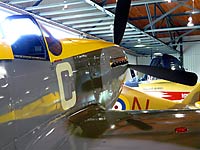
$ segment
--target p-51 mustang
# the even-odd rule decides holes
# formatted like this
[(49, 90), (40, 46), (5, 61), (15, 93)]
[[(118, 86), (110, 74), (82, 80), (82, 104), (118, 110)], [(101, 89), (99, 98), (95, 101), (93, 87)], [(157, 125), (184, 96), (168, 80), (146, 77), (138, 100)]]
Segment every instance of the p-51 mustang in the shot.
[[(157, 143), (160, 148), (170, 147), (171, 148), (187, 149), (188, 145), (192, 149), (199, 146), (192, 138), (199, 138), (199, 134), (188, 139), (192, 143), (183, 142), (181, 137), (169, 139), (176, 132), (190, 131), (191, 133), (200, 133), (195, 129), (199, 129), (199, 122), (195, 122), (195, 125), (188, 125), (184, 120), (194, 121), (199, 120), (199, 112), (182, 111), (178, 112), (186, 115), (177, 121), (174, 115), (177, 111), (151, 113), (147, 114), (143, 114), (143, 112), (122, 112), (109, 110), (118, 98), (127, 68), (131, 68), (141, 70), (152, 75), (157, 74), (159, 78), (171, 79), (166, 73), (176, 76), (181, 75), (183, 77), (171, 80), (175, 81), (195, 85), (197, 78), (195, 74), (187, 72), (179, 72), (146, 66), (136, 66), (128, 64), (125, 54), (122, 48), (114, 44), (100, 40), (95, 40), (75, 38), (67, 38), (57, 39), (46, 23), (27, 14), (23, 15), (15, 13), (18, 15), (7, 16), (3, 19), (0, 25), (1, 29), (0, 50), (0, 149), (5, 150), (64, 150), (71, 149), (75, 150), (102, 149), (135, 149), (133, 148), (143, 149), (148, 147)], [(152, 133), (157, 133), (158, 131), (160, 136), (164, 136), (162, 139), (157, 136), (153, 139)], [(0, 7), (10, 8), (14, 11), (13, 7), (0, 3)], [(165, 118), (172, 123), (166, 126)], [(192, 81), (187, 81), (188, 76), (192, 78)], [(158, 117), (164, 120), (159, 120), (155, 123)], [(184, 137), (190, 136), (190, 134), (184, 134)], [(179, 128), (180, 124), (185, 128)], [(190, 113), (194, 117), (189, 117)], [(163, 143), (166, 139), (167, 143)], [(17, 13), (20, 10), (16, 9)]]

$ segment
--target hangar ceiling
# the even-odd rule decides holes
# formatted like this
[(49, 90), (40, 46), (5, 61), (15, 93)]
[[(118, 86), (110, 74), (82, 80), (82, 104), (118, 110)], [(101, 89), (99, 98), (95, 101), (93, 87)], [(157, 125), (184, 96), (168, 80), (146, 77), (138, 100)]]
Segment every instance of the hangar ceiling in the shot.
[[(179, 52), (178, 44), (181, 44), (182, 40), (181, 40), (184, 36), (198, 34), (198, 30), (200, 27), (198, 24), (199, 20), (198, 16), (199, 14), (199, 2), (194, 0), (172, 0), (168, 3), (169, 0), (132, 0), (130, 9), (128, 22), (124, 36), (122, 41), (120, 45), (128, 49), (127, 51), (133, 54), (151, 55), (151, 54), (156, 52), (167, 53), (175, 53)], [(113, 41), (113, 32), (114, 16), (116, 4), (116, 0), (47, 0), (1, 0), (1, 2), (11, 5), (35, 14), (51, 20), (58, 23), (108, 41)], [(195, 24), (194, 26), (187, 26), (188, 20), (188, 16), (192, 16), (194, 18)], [(163, 42), (162, 40), (163, 37), (166, 37), (170, 40)]]

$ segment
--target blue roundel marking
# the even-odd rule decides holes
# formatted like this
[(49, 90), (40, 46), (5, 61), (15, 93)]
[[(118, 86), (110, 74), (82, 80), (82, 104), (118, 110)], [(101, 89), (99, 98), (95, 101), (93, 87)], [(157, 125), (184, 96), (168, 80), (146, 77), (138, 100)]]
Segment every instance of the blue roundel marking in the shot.
[(122, 110), (126, 110), (126, 105), (122, 99), (118, 98), (118, 100), (117, 101), (121, 104), (122, 108)]

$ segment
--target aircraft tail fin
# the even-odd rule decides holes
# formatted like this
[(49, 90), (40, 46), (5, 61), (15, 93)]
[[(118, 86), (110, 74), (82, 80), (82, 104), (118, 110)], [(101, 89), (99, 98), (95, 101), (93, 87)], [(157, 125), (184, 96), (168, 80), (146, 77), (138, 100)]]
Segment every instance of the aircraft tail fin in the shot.
[(189, 108), (190, 106), (199, 107), (200, 109), (200, 104), (199, 106), (200, 102), (200, 83), (197, 83), (194, 87), (193, 89), (182, 102), (184, 104), (188, 106)]

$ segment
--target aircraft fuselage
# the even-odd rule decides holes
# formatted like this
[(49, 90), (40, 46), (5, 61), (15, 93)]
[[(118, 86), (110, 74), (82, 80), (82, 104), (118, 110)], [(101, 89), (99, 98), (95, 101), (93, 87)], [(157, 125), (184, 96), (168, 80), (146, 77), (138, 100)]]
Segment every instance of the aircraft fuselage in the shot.
[[(102, 109), (107, 109), (111, 108), (117, 99), (121, 90), (121, 86), (124, 79), (124, 73), (127, 68), (125, 64), (127, 63), (126, 57), (122, 49), (110, 43), (99, 40), (77, 39), (64, 39), (60, 40), (56, 39), (50, 34), (44, 36), (44, 32), (49, 32), (38, 25), (35, 19), (27, 15), (23, 16), (18, 15), (8, 18), (9, 22), (12, 27), (16, 27), (15, 31), (20, 28), (17, 24), (12, 24), (12, 21), (28, 20), (40, 33), (40, 35), (26, 34), (21, 35), (10, 44), (8, 40), (11, 34), (3, 31), (6, 27), (2, 25), (2, 31), (4, 35), (0, 47), (1, 52), (0, 69), (0, 133), (5, 136), (0, 136), (0, 147), (4, 149), (24, 149), (29, 147), (30, 142), (37, 140), (36, 136), (36, 132), (41, 134), (45, 132), (47, 124), (64, 114), (70, 115), (74, 113), (77, 113), (89, 105), (99, 105)], [(12, 30), (6, 29), (10, 32)], [(9, 54), (5, 52), (7, 50)], [(23, 27), (21, 29), (23, 32)]]

